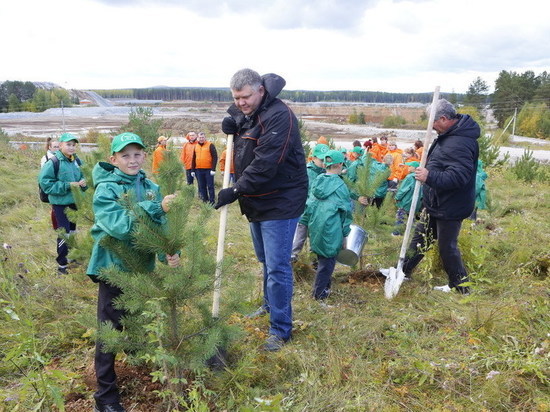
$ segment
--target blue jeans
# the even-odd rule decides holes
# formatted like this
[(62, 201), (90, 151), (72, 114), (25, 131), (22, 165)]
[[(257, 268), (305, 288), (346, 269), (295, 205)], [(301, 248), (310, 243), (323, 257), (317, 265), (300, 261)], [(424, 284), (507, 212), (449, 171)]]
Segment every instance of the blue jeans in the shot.
[(299, 217), (291, 219), (262, 221), (250, 223), (252, 239), (257, 258), (263, 265), (264, 277), (263, 281), (264, 297), (264, 306), (270, 314), (270, 325), (269, 334), (277, 336), (285, 341), (291, 338), (292, 330), (292, 314), (293, 274), (290, 260), (293, 238)]

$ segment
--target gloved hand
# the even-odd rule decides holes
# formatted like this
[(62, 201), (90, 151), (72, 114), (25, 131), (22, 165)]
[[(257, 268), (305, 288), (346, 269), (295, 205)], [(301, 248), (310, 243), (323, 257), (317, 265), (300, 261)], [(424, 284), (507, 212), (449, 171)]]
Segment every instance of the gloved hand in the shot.
[(233, 187), (228, 187), (230, 188), (226, 188), (219, 191), (217, 199), (218, 199), (216, 204), (213, 208), (217, 209), (225, 205), (232, 203), (237, 199), (239, 195)]
[(194, 179), (195, 177), (195, 172), (191, 172), (191, 175)]
[(222, 124), (222, 132), (228, 135), (231, 134), (236, 134), (238, 131), (238, 127), (236, 122), (233, 117), (229, 116), (228, 116), (223, 119)]
[(211, 169), (210, 174), (211, 176), (215, 176), (215, 174), (216, 172), (212, 170)]

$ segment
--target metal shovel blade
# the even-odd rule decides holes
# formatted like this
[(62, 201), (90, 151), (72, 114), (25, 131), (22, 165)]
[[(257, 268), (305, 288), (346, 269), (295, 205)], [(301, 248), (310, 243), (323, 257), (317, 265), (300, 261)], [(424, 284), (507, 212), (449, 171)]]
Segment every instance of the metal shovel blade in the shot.
[(398, 293), (400, 287), (403, 282), (405, 275), (403, 271), (395, 268), (391, 267), (385, 281), (384, 290), (385, 296), (387, 299), (391, 299), (395, 297)]

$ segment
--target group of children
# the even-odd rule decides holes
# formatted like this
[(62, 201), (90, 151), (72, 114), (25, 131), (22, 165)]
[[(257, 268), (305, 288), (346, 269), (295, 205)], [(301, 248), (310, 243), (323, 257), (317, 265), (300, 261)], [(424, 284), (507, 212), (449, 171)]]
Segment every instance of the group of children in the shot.
[[(317, 300), (325, 299), (330, 293), (332, 275), (339, 251), (346, 248), (345, 240), (350, 231), (352, 220), (353, 200), (357, 200), (363, 205), (374, 205), (380, 208), (388, 192), (391, 191), (397, 208), (395, 225), (392, 235), (399, 236), (410, 211), (416, 184), (415, 171), (420, 165), (423, 149), (422, 141), (416, 141), (414, 147), (401, 151), (395, 143), (382, 136), (380, 144), (375, 137), (362, 149), (360, 141), (354, 141), (352, 151), (340, 150), (330, 150), (326, 140), (319, 140), (313, 149), (311, 158), (307, 166), (309, 181), (309, 192), (305, 211), (299, 222), (294, 239), (291, 260), (296, 261), (308, 235), (310, 240), (310, 248), (317, 256), (316, 272), (312, 295)], [(359, 196), (347, 187), (341, 176), (345, 176), (350, 182), (356, 182), (358, 178), (358, 171), (367, 165), (371, 166), (367, 176), (370, 182), (381, 181), (370, 199), (363, 196)], [(485, 180), (487, 176), (479, 160), (476, 181), (476, 208), (471, 218), (475, 220), (477, 209), (486, 209), (486, 193)], [(420, 186), (415, 210), (416, 220), (422, 207), (422, 186)], [(381, 175), (388, 178), (376, 178)]]

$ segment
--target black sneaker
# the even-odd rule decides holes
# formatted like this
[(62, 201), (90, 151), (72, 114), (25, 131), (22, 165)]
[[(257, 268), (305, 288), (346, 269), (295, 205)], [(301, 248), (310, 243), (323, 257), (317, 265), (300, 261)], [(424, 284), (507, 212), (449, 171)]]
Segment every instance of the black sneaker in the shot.
[(61, 275), (62, 273), (63, 275), (68, 274), (68, 271), (67, 266), (58, 266), (57, 272)]
[(94, 408), (94, 412), (126, 412), (126, 410), (117, 402), (118, 403), (106, 404), (99, 404), (97, 402)]

